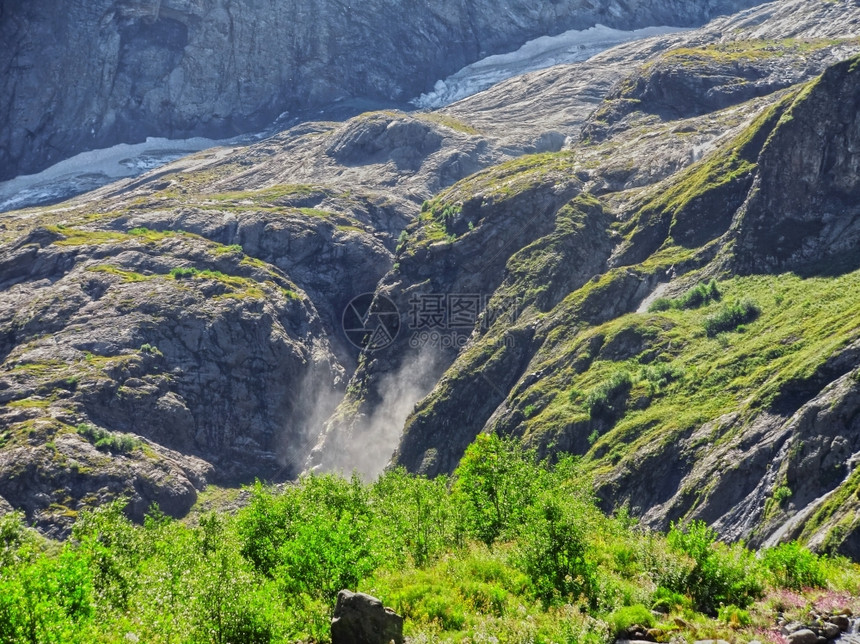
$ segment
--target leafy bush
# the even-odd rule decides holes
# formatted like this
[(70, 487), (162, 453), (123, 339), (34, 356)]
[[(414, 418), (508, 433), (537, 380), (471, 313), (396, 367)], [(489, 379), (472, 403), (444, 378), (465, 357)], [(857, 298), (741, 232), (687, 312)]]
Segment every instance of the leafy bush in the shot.
[(143, 443), (139, 439), (129, 434), (112, 432), (84, 423), (77, 425), (77, 430), (78, 434), (85, 438), (95, 446), (99, 451), (107, 451), (118, 454), (126, 454), (131, 452), (140, 447)]
[(649, 307), (649, 312), (658, 312), (673, 309), (692, 309), (700, 307), (712, 301), (717, 301), (721, 298), (721, 294), (715, 280), (711, 280), (708, 284), (701, 283), (687, 291), (680, 297), (675, 299), (669, 298), (657, 298)]
[(704, 325), (706, 333), (710, 338), (720, 333), (735, 330), (741, 325), (748, 323), (756, 319), (760, 315), (761, 311), (757, 304), (751, 300), (744, 299), (740, 301), (727, 304), (722, 307), (715, 313), (707, 317), (704, 321)]
[(402, 230), (399, 235), (397, 241), (395, 253), (400, 253), (404, 249), (407, 242), (409, 238), (409, 234), (406, 230)]
[(610, 614), (607, 619), (611, 632), (616, 636), (623, 634), (627, 629), (634, 625), (638, 625), (647, 628), (655, 626), (655, 619), (652, 613), (644, 606), (640, 604), (618, 608)]
[(163, 356), (160, 350), (154, 345), (147, 343), (141, 344), (140, 351), (142, 353), (146, 353), (152, 355), (159, 356)]
[(193, 277), (199, 274), (200, 271), (198, 269), (191, 267), (175, 267), (169, 273), (174, 279), (179, 280)]
[(819, 557), (796, 542), (789, 542), (763, 551), (762, 558), (762, 564), (772, 577), (775, 584), (780, 587), (800, 590), (805, 587), (823, 587), (825, 583), (824, 567)]
[(0, 578), (0, 642), (30, 642), (34, 644), (45, 642), (85, 642), (87, 637), (81, 637), (80, 626), (91, 617), (93, 592), (88, 563), (70, 548), (64, 548), (58, 556), (53, 558), (36, 557), (34, 552), (24, 558), (15, 566), (13, 576), (8, 568)]
[(260, 573), (278, 579), (285, 592), (292, 594), (304, 594), (329, 601), (335, 598), (339, 590), (353, 587), (376, 566), (371, 550), (369, 523), (370, 515), (367, 490), (356, 477), (349, 481), (330, 475), (305, 477), (300, 485), (293, 487), (277, 498), (257, 484), (251, 503), (239, 516), (239, 530), (243, 545), (240, 551)]
[(410, 475), (402, 468), (394, 468), (384, 473), (371, 488), (370, 496), (377, 527), (373, 538), (385, 552), (385, 557), (391, 559), (393, 563), (404, 564), (409, 559), (417, 566), (424, 566), (448, 549), (462, 543), (463, 539), (456, 511), (452, 506), (444, 477), (430, 480), (423, 477)]
[(29, 546), (25, 551), (29, 553), (33, 550), (38, 539), (37, 533), (33, 530), (26, 527), (23, 512), (10, 512), (0, 517), (0, 570), (15, 563), (23, 546)]
[(669, 590), (689, 593), (697, 609), (714, 616), (721, 605), (734, 604), (742, 608), (748, 606), (763, 593), (763, 584), (759, 577), (758, 565), (754, 555), (739, 545), (729, 547), (717, 542), (717, 533), (701, 521), (694, 521), (688, 525), (673, 524), (668, 535), (668, 542), (672, 548), (689, 556), (694, 561), (694, 566), (685, 579)]
[(787, 485), (783, 485), (776, 488), (773, 493), (773, 498), (779, 505), (783, 505), (792, 495), (791, 489)]
[(461, 509), (465, 527), (469, 535), (489, 545), (505, 533), (514, 530), (523, 524), (529, 505), (541, 483), (545, 471), (535, 463), (535, 453), (526, 451), (515, 441), (504, 441), (493, 434), (481, 434), (466, 451), (454, 475), (455, 502)]
[(590, 557), (581, 522), (581, 515), (575, 506), (548, 495), (531, 510), (524, 530), (518, 555), (518, 562), (523, 571), (530, 577), (537, 597), (547, 604), (564, 603), (583, 598), (593, 605), (595, 598), (595, 582), (596, 562)]
[[(632, 379), (628, 371), (616, 370), (610, 374), (607, 378), (590, 391), (586, 397), (586, 405), (592, 418), (612, 416), (622, 411), (626, 402), (626, 395), (632, 387)], [(620, 397), (624, 397), (623, 401), (619, 402)]]

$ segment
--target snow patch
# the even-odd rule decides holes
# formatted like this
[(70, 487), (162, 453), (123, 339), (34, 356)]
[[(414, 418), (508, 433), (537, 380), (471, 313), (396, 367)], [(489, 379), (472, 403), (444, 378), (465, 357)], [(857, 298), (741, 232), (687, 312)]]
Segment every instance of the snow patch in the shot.
[(687, 30), (682, 28), (658, 26), (629, 31), (617, 30), (599, 24), (587, 30), (571, 30), (556, 36), (543, 36), (527, 42), (515, 52), (490, 56), (467, 66), (445, 79), (437, 81), (432, 91), (414, 99), (410, 103), (421, 109), (436, 109), (475, 94), (511, 77), (561, 64), (583, 61), (620, 43)]
[(223, 145), (234, 145), (243, 141), (257, 140), (255, 136), (220, 141), (201, 137), (174, 140), (149, 136), (143, 144), (119, 144), (108, 148), (84, 152), (60, 162), (36, 174), (19, 176), (4, 182), (0, 182), (0, 212), (44, 204), (57, 202), (103, 186), (118, 179), (133, 177), (192, 153)]

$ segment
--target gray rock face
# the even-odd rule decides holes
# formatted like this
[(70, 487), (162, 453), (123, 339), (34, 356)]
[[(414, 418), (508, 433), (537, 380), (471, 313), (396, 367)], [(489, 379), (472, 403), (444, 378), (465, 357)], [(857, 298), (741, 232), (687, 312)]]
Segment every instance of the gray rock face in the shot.
[[(856, 69), (852, 61), (830, 67), (816, 84), (811, 100), (803, 102), (789, 112), (790, 119), (776, 129), (762, 156), (754, 194), (744, 208), (744, 217), (738, 224), (738, 262), (743, 271), (770, 270), (830, 271), (857, 267), (860, 263), (857, 251), (860, 235), (860, 160), (856, 152), (860, 139), (860, 84), (851, 79)], [(769, 246), (769, 253), (757, 252), (766, 242)], [(770, 241), (774, 230), (778, 230), (775, 240)]]
[(331, 629), (332, 644), (397, 644), (403, 644), (403, 619), (389, 608), (385, 608), (379, 599), (363, 593), (355, 593), (342, 589), (338, 594), (337, 601), (332, 620)]
[(76, 152), (156, 135), (177, 138), (195, 135), (222, 137), (262, 128), (284, 111), (297, 112), (337, 102), (349, 111), (352, 99), (401, 103), (431, 87), (435, 81), (484, 56), (513, 49), (532, 37), (601, 24), (624, 29), (656, 24), (697, 25), (714, 16), (758, 4), (762, 0), (714, 0), (692, 3), (680, 0), (615, 0), (595, 3), (584, 0), (507, 1), (503, 15), (492, 0), (447, 0), (428, 2), (381, 0), (348, 4), (324, 0), (303, 0), (287, 3), (261, 3), (254, 0), (219, 0), (213, 4), (190, 0), (156, 0), (150, 3), (121, 0), (14, 0), (0, 5), (0, 69), (0, 179), (30, 173)]

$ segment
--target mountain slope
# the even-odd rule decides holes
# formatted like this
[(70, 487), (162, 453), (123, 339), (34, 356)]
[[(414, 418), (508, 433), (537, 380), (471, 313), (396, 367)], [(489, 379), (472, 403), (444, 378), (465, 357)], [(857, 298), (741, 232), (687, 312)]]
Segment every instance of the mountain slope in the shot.
[[(545, 454), (580, 454), (606, 508), (625, 504), (652, 527), (680, 518), (705, 518), (727, 536), (761, 542), (800, 534), (819, 547), (857, 554), (855, 498), (857, 323), (857, 172), (860, 10), (852, 3), (787, 0), (756, 7), (694, 31), (621, 46), (585, 63), (530, 74), (434, 113), (372, 112), (345, 121), (304, 123), (253, 146), (213, 149), (57, 206), (2, 214), (0, 334), (0, 495), (45, 529), (62, 535), (78, 510), (126, 494), (137, 518), (154, 499), (173, 516), (185, 514), (205, 484), (291, 478), (305, 469), (355, 469), (372, 477), (393, 460), (425, 475), (451, 471), (481, 431), (516, 436)], [(342, 331), (342, 312), (354, 296), (369, 292), (392, 301), (400, 312), (400, 333), (389, 347), (360, 352)]]
[[(617, 244), (612, 256), (604, 250), (605, 273), (586, 285), (567, 284), (565, 299), (540, 297), (555, 288), (551, 262), (582, 271), (582, 283), (594, 270), (547, 237), (526, 248), (506, 266), (511, 290), (522, 297), (523, 311), (515, 325), (500, 325), (469, 345), (407, 421), (397, 461), (422, 472), (449, 471), (478, 429), (515, 435), (543, 449), (583, 452), (599, 474), (601, 495), (611, 506), (626, 502), (652, 525), (663, 527), (676, 518), (704, 518), (735, 537), (764, 539), (794, 513), (815, 511), (824, 496), (842, 485), (856, 485), (851, 478), (860, 427), (855, 405), (858, 327), (856, 313), (858, 255), (856, 241), (856, 109), (860, 100), (860, 79), (856, 59), (832, 67), (818, 80), (789, 94), (762, 114), (752, 126), (679, 176), (671, 178), (633, 209), (616, 211), (617, 232), (604, 220), (606, 236), (615, 232)], [(632, 313), (658, 285), (662, 292), (679, 294), (714, 277), (722, 298), (697, 310), (666, 313)], [(815, 532), (815, 541), (857, 552), (851, 505), (831, 512), (830, 526), (844, 519), (838, 532)], [(784, 485), (792, 494), (784, 509), (768, 500)], [(600, 246), (565, 233), (564, 240), (588, 246), (592, 262)], [(517, 348), (492, 349), (513, 334)], [(813, 277), (822, 270), (840, 277)], [(783, 274), (790, 269), (808, 277)]]
[(382, 0), (354, 4), (313, 0), (287, 3), (226, 0), (204, 5), (190, 0), (158, 0), (153, 2), (14, 0), (0, 6), (0, 123), (0, 180), (31, 173), (83, 150), (141, 141), (148, 136), (179, 138), (199, 135), (221, 138), (263, 129), (285, 111), (293, 116), (328, 106), (335, 112), (354, 114), (369, 105), (402, 104), (432, 87), (435, 81), (482, 57), (514, 49), (531, 38), (601, 24), (624, 29), (660, 24), (696, 26), (715, 16), (758, 3), (762, 0), (716, 0), (693, 4), (676, 0), (614, 0), (605, 4), (577, 0), (506, 3), (503, 13), (489, 0), (417, 2)]

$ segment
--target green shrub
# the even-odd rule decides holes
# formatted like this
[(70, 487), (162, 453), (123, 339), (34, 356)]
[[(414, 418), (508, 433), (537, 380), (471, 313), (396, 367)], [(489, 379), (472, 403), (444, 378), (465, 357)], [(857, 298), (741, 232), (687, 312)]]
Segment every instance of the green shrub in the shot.
[(748, 612), (732, 604), (718, 608), (718, 619), (726, 623), (733, 628), (738, 628), (750, 625), (751, 623), (751, 618)]
[(523, 524), (530, 503), (534, 498), (546, 471), (537, 464), (535, 454), (525, 450), (516, 442), (502, 439), (492, 434), (480, 434), (466, 451), (454, 475), (455, 502), (459, 508), (468, 534), (490, 546), (505, 532), (515, 530)]
[(626, 395), (632, 387), (632, 379), (628, 371), (616, 370), (610, 374), (607, 378), (591, 390), (586, 397), (586, 405), (592, 418), (613, 416), (623, 411), (626, 404)]
[(744, 299), (738, 302), (733, 302), (725, 305), (704, 320), (704, 325), (706, 333), (710, 338), (720, 333), (730, 331), (737, 329), (740, 325), (748, 323), (754, 320), (760, 315), (761, 311), (757, 304), (751, 300)]
[(305, 594), (331, 602), (342, 588), (352, 588), (377, 565), (371, 550), (370, 515), (367, 490), (356, 477), (349, 481), (331, 475), (313, 476), (303, 478), (300, 485), (292, 487), (280, 496), (275, 496), (258, 485), (248, 507), (239, 513), (238, 524), (242, 545), (239, 552), (262, 574), (277, 579), (286, 594)]
[(792, 496), (792, 492), (790, 488), (785, 485), (781, 485), (774, 490), (773, 495), (773, 499), (781, 506)]
[(641, 604), (636, 605), (621, 607), (611, 613), (606, 619), (612, 633), (616, 637), (623, 634), (629, 628), (634, 625), (638, 625), (647, 628), (655, 626), (655, 619), (651, 611)]
[(696, 609), (715, 616), (720, 605), (734, 604), (743, 608), (749, 605), (763, 593), (763, 584), (760, 578), (757, 562), (754, 555), (740, 545), (729, 547), (717, 542), (717, 533), (701, 521), (695, 521), (685, 526), (673, 524), (667, 537), (670, 546), (693, 559), (694, 566), (685, 579), (677, 580), (670, 590), (690, 593)]
[(130, 434), (112, 432), (84, 423), (77, 425), (77, 433), (85, 438), (99, 450), (120, 454), (127, 454), (142, 446), (142, 441)]
[(713, 301), (717, 301), (721, 298), (721, 294), (717, 285), (716, 281), (712, 280), (708, 284), (701, 283), (690, 289), (677, 299), (667, 298), (657, 298), (649, 307), (649, 312), (658, 312), (673, 309), (691, 309), (698, 308)]
[(118, 610), (126, 609), (140, 581), (136, 568), (138, 559), (146, 544), (141, 535), (125, 515), (126, 500), (122, 499), (81, 514), (72, 531), (72, 542), (77, 544), (77, 550), (86, 560), (92, 575), (93, 591), (100, 601)]
[(409, 558), (416, 566), (424, 566), (444, 551), (462, 542), (462, 537), (444, 477), (432, 480), (408, 474), (403, 468), (395, 468), (385, 472), (371, 487), (370, 496), (375, 526), (374, 541), (392, 563), (404, 564)]
[(7, 568), (0, 578), (0, 642), (30, 642), (34, 644), (45, 642), (68, 643), (84, 642), (87, 638), (81, 637), (80, 626), (92, 616), (93, 588), (87, 561), (70, 548), (64, 548), (57, 558), (35, 557), (21, 562), (15, 567), (13, 576)]
[(582, 516), (578, 513), (575, 505), (555, 498), (548, 494), (530, 512), (522, 533), (517, 559), (520, 567), (531, 580), (537, 597), (547, 604), (565, 603), (582, 598), (592, 605), (596, 598), (596, 562), (589, 554), (583, 528)]
[(819, 557), (796, 542), (789, 542), (763, 551), (761, 560), (764, 567), (769, 573), (777, 586), (798, 590), (807, 587), (823, 587), (825, 583), (824, 567)]
[(37, 533), (25, 525), (23, 512), (13, 511), (0, 517), (0, 570), (15, 563), (19, 558), (22, 546), (27, 545), (26, 552), (33, 552), (37, 541)]
[(192, 267), (175, 267), (170, 271), (170, 275), (176, 280), (191, 278), (199, 274), (201, 272), (197, 269)]
[(140, 348), (140, 352), (156, 356), (163, 356), (162, 352), (154, 345), (147, 343), (143, 343)]

